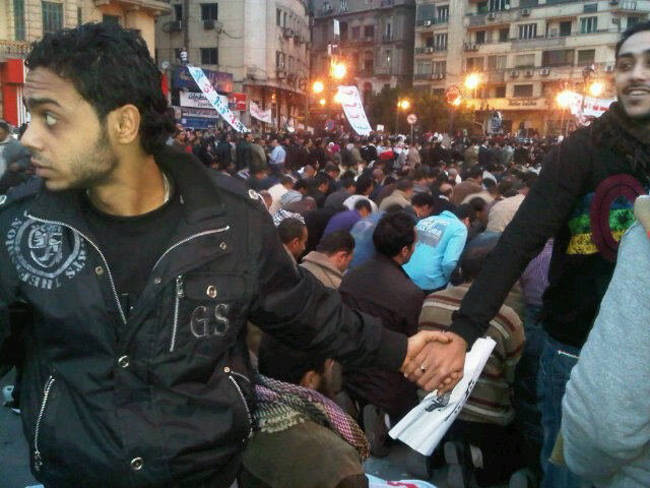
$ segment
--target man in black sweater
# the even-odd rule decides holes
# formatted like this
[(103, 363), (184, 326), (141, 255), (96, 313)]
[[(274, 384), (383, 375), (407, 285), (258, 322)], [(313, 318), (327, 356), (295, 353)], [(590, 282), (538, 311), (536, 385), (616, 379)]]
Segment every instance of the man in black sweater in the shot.
[(618, 240), (633, 221), (631, 203), (638, 194), (647, 193), (650, 171), (649, 145), (650, 140), (650, 72), (645, 61), (650, 44), (650, 23), (641, 23), (626, 31), (617, 45), (615, 81), (618, 99), (607, 112), (588, 127), (580, 128), (547, 156), (539, 178), (464, 299), (451, 327), (455, 339), (450, 345), (437, 349), (434, 364), (429, 363), (426, 375), (435, 384), (447, 389), (455, 384), (462, 371), (466, 348), (485, 332), (489, 322), (530, 260), (538, 254), (549, 237), (555, 237), (555, 241), (549, 276), (550, 285), (544, 295), (543, 322), (547, 337), (540, 364), (538, 387), (540, 393), (544, 439), (542, 462), (544, 470), (544, 487), (562, 488), (579, 486), (579, 480), (566, 469), (547, 463), (560, 426), (561, 414), (560, 403), (568, 377), (590, 330), (601, 300), (612, 276)]

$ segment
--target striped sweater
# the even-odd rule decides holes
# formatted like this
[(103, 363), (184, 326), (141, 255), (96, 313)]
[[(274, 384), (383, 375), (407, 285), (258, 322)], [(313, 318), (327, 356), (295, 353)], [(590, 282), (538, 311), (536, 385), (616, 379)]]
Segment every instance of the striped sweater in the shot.
[[(491, 323), (485, 335), (495, 340), (496, 345), (471, 395), (460, 414), (459, 419), (470, 421), (506, 425), (512, 421), (514, 414), (512, 403), (512, 387), (516, 365), (520, 358), (525, 341), (523, 325), (518, 315), (510, 307), (503, 305)], [(457, 287), (453, 287), (428, 295), (425, 299), (419, 319), (419, 329), (447, 329), (452, 321), (452, 313), (457, 310), (470, 285), (468, 283)]]

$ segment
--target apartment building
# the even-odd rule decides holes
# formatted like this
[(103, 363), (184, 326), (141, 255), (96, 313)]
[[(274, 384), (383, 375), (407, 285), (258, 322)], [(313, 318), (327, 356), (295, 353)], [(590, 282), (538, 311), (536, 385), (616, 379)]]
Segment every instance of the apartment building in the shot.
[[(613, 98), (614, 47), (622, 31), (635, 23), (645, 19), (650, 11), (650, 0), (606, 0), (591, 1), (559, 0), (463, 0), (459, 1), (437, 0), (417, 0), (414, 66), (414, 83), (417, 88), (441, 93), (451, 85), (459, 86), (467, 103), (477, 111), (477, 117), (487, 130), (494, 110), (501, 112), (504, 130), (524, 134), (558, 134), (569, 119), (557, 105), (556, 95), (566, 88), (584, 94), (596, 80), (605, 86), (600, 98)], [(469, 73), (477, 73), (480, 81), (477, 89), (469, 90), (462, 84)]]
[(384, 87), (410, 86), (412, 81), (415, 2), (411, 0), (313, 0), (312, 5), (313, 24), (312, 29), (311, 72), (314, 79), (327, 77), (330, 62), (328, 46), (335, 42), (333, 27), (334, 18), (339, 21), (340, 37), (338, 41), (339, 53), (348, 68), (348, 82), (357, 85), (362, 93), (377, 92)]
[(304, 120), (306, 108), (306, 92), (309, 75), (308, 45), (310, 40), (309, 17), (306, 3), (300, 0), (205, 0), (198, 2), (187, 0), (171, 0), (172, 13), (159, 17), (156, 28), (157, 49), (155, 58), (170, 74), (172, 80), (172, 103), (181, 106), (182, 116), (193, 123), (187, 125), (201, 126), (199, 119), (215, 118), (211, 121), (203, 121), (208, 125), (213, 125), (217, 119), (214, 113), (204, 108), (197, 100), (178, 96), (191, 88), (181, 63), (180, 54), (185, 49), (190, 64), (203, 67), (209, 78), (216, 81), (218, 91), (225, 95), (237, 94), (237, 103), (230, 107), (240, 111), (243, 123), (251, 124), (247, 109), (248, 101), (254, 101), (263, 109), (271, 108), (274, 122), (278, 126), (297, 126)]
[(27, 115), (22, 104), (22, 86), (24, 82), (25, 70), (23, 61), (29, 51), (30, 43), (39, 39), (45, 34), (64, 28), (74, 27), (82, 23), (106, 21), (117, 22), (126, 27), (139, 30), (153, 55), (155, 47), (155, 17), (171, 10), (166, 0), (53, 0), (49, 1), (35, 0), (0, 0), (0, 117), (17, 126), (27, 121)]

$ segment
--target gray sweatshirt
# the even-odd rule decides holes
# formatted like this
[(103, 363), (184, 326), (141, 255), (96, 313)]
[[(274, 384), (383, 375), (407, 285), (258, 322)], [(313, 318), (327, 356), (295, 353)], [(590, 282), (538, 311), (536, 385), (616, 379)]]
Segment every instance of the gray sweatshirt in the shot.
[(563, 401), (562, 433), (564, 441), (564, 457), (569, 468), (584, 479), (592, 481), (598, 488), (650, 488), (650, 240), (641, 224), (635, 223), (624, 236), (619, 249), (617, 265), (608, 289), (601, 304), (600, 311), (578, 361), (571, 374)]

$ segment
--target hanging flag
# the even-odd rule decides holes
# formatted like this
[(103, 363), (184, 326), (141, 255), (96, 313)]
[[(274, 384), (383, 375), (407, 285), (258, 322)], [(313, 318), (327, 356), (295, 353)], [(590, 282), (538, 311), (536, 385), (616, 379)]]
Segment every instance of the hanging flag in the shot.
[(372, 130), (361, 101), (359, 90), (356, 86), (347, 86), (339, 85), (337, 93), (337, 100), (340, 102), (347, 119), (354, 131), (359, 135), (369, 135)]
[(232, 128), (238, 132), (250, 132), (250, 131), (229, 108), (227, 101), (225, 102), (221, 99), (211, 83), (201, 68), (191, 66), (187, 66), (188, 70), (206, 98), (220, 115)]
[(263, 110), (255, 102), (251, 101), (249, 105), (249, 109), (251, 116), (265, 123), (272, 124), (273, 122), (271, 109)]

